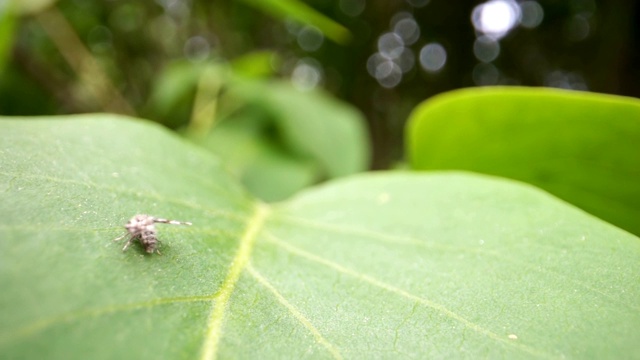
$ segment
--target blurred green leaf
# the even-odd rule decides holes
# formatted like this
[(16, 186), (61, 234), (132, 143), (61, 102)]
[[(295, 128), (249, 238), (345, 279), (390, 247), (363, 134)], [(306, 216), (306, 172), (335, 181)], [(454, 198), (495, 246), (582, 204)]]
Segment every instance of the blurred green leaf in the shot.
[(461, 169), (502, 176), (520, 180), (536, 185), (612, 223), (636, 234), (640, 233), (640, 101), (629, 98), (558, 90), (513, 87), (509, 88), (480, 88), (456, 91), (441, 95), (425, 102), (412, 114), (407, 132), (408, 144), (407, 150), (411, 166), (415, 169), (435, 170), (440, 169)]
[(250, 81), (234, 84), (233, 95), (261, 108), (272, 120), (280, 139), (286, 148), (299, 156), (310, 157), (318, 161), (322, 168), (329, 177), (338, 177), (366, 170), (369, 164), (370, 148), (364, 117), (355, 107), (338, 100), (321, 90), (299, 91), (288, 83), (275, 81), (267, 82)]
[(340, 44), (345, 44), (350, 40), (351, 35), (348, 29), (314, 9), (302, 1), (296, 0), (241, 0), (252, 6), (270, 14), (275, 17), (280, 18), (284, 20), (291, 19), (295, 20), (303, 24), (314, 26), (320, 30), (326, 37)]
[(272, 51), (255, 51), (233, 59), (230, 63), (230, 67), (234, 74), (241, 76), (256, 78), (275, 75), (274, 68), (276, 68), (280, 61), (278, 54)]
[(230, 83), (226, 103), (241, 103), (244, 109), (227, 118), (220, 119), (208, 137), (193, 136), (194, 140), (204, 145), (222, 158), (242, 180), (252, 193), (267, 201), (283, 200), (303, 188), (325, 179), (343, 176), (363, 171), (368, 167), (370, 148), (363, 117), (358, 111), (320, 91), (300, 92), (287, 83), (275, 81), (266, 82), (236, 78)]
[(192, 111), (194, 96), (196, 92), (196, 85), (200, 77), (210, 64), (204, 64), (198, 65), (185, 61), (178, 61), (168, 64), (156, 77), (150, 97), (145, 109), (144, 114), (149, 117), (160, 121), (161, 123), (175, 127), (181, 125), (185, 125)]
[(46, 9), (58, 1), (56, 0), (4, 0), (0, 2), (0, 11), (3, 11), (9, 9), (16, 14), (23, 15), (28, 15), (36, 13)]
[[(0, 121), (0, 289), (0, 354), (7, 359), (68, 359), (283, 358), (364, 358), (393, 357), (452, 358), (638, 358), (640, 239), (526, 185), (477, 175), (396, 173), (358, 176), (316, 188), (278, 206), (263, 205), (247, 196), (208, 154), (154, 125), (103, 114), (57, 119)], [(139, 212), (194, 222), (192, 227), (158, 225), (164, 256), (146, 255), (135, 245), (124, 254), (113, 240), (129, 217)]]
[[(193, 116), (187, 134), (189, 138), (217, 154), (253, 194), (267, 201), (283, 200), (303, 188), (325, 179), (348, 175), (366, 170), (369, 164), (370, 148), (364, 117), (357, 109), (320, 90), (301, 92), (286, 82), (248, 77), (235, 71), (233, 66), (211, 63), (196, 66), (186, 62), (175, 62), (160, 75), (148, 106), (150, 117), (161, 119), (163, 123), (177, 127), (187, 116), (188, 109), (199, 113), (198, 107), (207, 110), (209, 106), (221, 109), (210, 114), (210, 110)], [(216, 82), (216, 90), (207, 95), (203, 89), (212, 82)], [(199, 83), (201, 97), (194, 100), (195, 87)]]
[(227, 167), (247, 188), (251, 193), (264, 200), (272, 202), (284, 199), (301, 190), (319, 181), (322, 175), (312, 159), (303, 158), (291, 153), (280, 144), (277, 139), (271, 137), (273, 130), (269, 120), (259, 114), (249, 111), (244, 111), (239, 114), (223, 121), (207, 137), (192, 136), (191, 139), (210, 150), (220, 157)]
[(0, 75), (4, 72), (6, 63), (11, 55), (11, 52), (14, 41), (14, 37), (18, 18), (16, 11), (14, 9), (15, 5), (15, 1), (9, 1), (8, 3), (2, 4), (0, 2)]

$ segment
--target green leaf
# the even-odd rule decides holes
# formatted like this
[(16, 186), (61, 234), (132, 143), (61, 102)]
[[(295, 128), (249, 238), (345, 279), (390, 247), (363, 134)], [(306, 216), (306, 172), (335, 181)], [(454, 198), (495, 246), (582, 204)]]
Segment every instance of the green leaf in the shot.
[(239, 76), (243, 76), (249, 78), (264, 78), (270, 76), (274, 76), (276, 68), (279, 68), (281, 61), (279, 54), (273, 51), (260, 50), (262, 51), (254, 51), (235, 58), (229, 64), (232, 71)]
[(144, 112), (148, 117), (160, 120), (162, 123), (173, 126), (185, 125), (192, 109), (196, 87), (199, 78), (208, 66), (213, 66), (213, 64), (195, 64), (184, 61), (175, 61), (166, 66), (156, 77), (149, 100), (145, 108)]
[(53, 5), (57, 0), (4, 0), (0, 5), (0, 12), (4, 10), (9, 9), (16, 14), (25, 15), (29, 15), (37, 13), (42, 11)]
[(502, 176), (531, 183), (612, 223), (636, 234), (640, 233), (640, 101), (636, 99), (571, 91), (512, 87), (497, 87), (455, 91), (428, 100), (415, 110), (411, 117), (407, 132), (408, 144), (407, 149), (411, 166), (415, 169), (437, 170), (442, 169), (460, 169)]
[(298, 156), (285, 148), (276, 139), (272, 139), (268, 121), (258, 114), (250, 112), (227, 119), (216, 126), (213, 132), (204, 138), (197, 136), (191, 136), (192, 140), (218, 155), (228, 168), (248, 189), (253, 194), (263, 200), (272, 202), (282, 200), (303, 189), (319, 181), (322, 175), (318, 165), (311, 159)]
[(337, 100), (322, 90), (300, 91), (285, 82), (263, 82), (253, 81), (241, 83), (236, 81), (234, 92), (237, 96), (253, 103), (271, 118), (283, 145), (297, 155), (316, 159), (329, 177), (343, 176), (366, 170), (369, 163), (370, 144), (367, 135), (364, 116), (351, 105)]
[(351, 34), (348, 29), (314, 9), (302, 1), (296, 0), (241, 0), (249, 5), (260, 9), (270, 14), (275, 17), (285, 20), (292, 19), (304, 24), (317, 27), (325, 36), (337, 43), (341, 44), (345, 44), (349, 42), (351, 38)]
[[(384, 173), (357, 176), (315, 188), (277, 206), (264, 205), (248, 197), (209, 154), (152, 124), (104, 115), (88, 115), (59, 120), (0, 120), (0, 276), (0, 352), (3, 358), (65, 359), (284, 358), (637, 358), (640, 329), (640, 239), (568, 205), (532, 187), (506, 180), (459, 173)], [(123, 231), (122, 225), (136, 212), (194, 222), (192, 227), (158, 224), (163, 256), (145, 254), (137, 244), (123, 253), (113, 239)]]
[(0, 4), (0, 75), (4, 75), (5, 68), (6, 64), (11, 56), (15, 33), (16, 31), (16, 25), (18, 21), (18, 16), (14, 8), (17, 7), (16, 1), (9, 1), (8, 3)]
[(192, 136), (193, 140), (208, 148), (223, 159), (243, 181), (251, 192), (266, 201), (276, 201), (286, 199), (297, 191), (327, 178), (341, 177), (366, 170), (369, 162), (370, 145), (367, 137), (364, 116), (353, 107), (321, 91), (300, 92), (287, 83), (275, 81), (267, 82), (236, 79), (230, 83), (226, 103), (244, 104), (244, 108), (231, 116), (219, 120), (208, 137)]
[[(335, 98), (321, 90), (299, 91), (286, 81), (266, 81), (241, 75), (225, 64), (211, 63), (195, 66), (182, 62), (175, 62), (159, 76), (146, 113), (168, 125), (177, 126), (186, 118), (190, 108), (194, 104), (192, 120), (186, 135), (193, 141), (202, 145), (220, 157), (249, 190), (253, 194), (266, 201), (279, 201), (287, 198), (299, 190), (326, 179), (348, 175), (366, 170), (369, 164), (370, 144), (368, 140), (364, 116), (352, 106)], [(203, 90), (201, 102), (193, 99), (197, 82), (212, 88)], [(257, 62), (258, 56), (250, 56)]]

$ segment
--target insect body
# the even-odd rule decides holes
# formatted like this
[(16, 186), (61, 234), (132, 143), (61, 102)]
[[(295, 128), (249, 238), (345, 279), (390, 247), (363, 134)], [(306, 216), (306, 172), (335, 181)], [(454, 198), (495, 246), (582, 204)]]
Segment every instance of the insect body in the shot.
[(160, 218), (156, 218), (149, 215), (139, 214), (132, 217), (125, 226), (127, 233), (113, 240), (117, 241), (129, 235), (129, 237), (122, 250), (122, 251), (126, 251), (133, 241), (138, 240), (142, 245), (147, 253), (160, 253), (158, 246), (160, 242), (157, 237), (157, 231), (154, 223), (161, 223), (177, 225), (193, 225), (189, 222), (184, 222)]

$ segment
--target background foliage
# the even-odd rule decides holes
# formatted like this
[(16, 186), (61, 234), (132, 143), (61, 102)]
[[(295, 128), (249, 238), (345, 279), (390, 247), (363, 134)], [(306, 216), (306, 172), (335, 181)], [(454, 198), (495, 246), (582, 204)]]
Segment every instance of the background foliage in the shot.
[[(0, 63), (8, 66), (0, 81), (0, 113), (7, 115), (55, 114), (104, 111), (138, 115), (178, 128), (189, 122), (195, 86), (186, 79), (180, 84), (163, 82), (175, 62), (184, 59), (193, 64), (235, 61), (259, 50), (268, 50), (278, 57), (261, 66), (254, 58), (236, 69), (253, 74), (291, 76), (306, 86), (320, 85), (357, 107), (365, 114), (374, 151), (372, 161), (373, 168), (385, 168), (402, 157), (402, 138), (404, 122), (412, 108), (423, 99), (446, 90), (477, 85), (524, 85), (564, 87), (631, 96), (640, 96), (640, 71), (636, 65), (640, 60), (640, 5), (634, 0), (599, 1), (595, 0), (529, 1), (526, 5), (539, 4), (544, 15), (538, 25), (517, 25), (498, 40), (499, 55), (494, 60), (473, 53), (481, 34), (471, 22), (473, 10), (483, 1), (458, 1), (455, 5), (439, 0), (416, 0), (381, 2), (360, 0), (250, 1), (163, 0), (144, 2), (133, 1), (15, 0), (18, 13), (5, 6), (2, 36), (5, 51), (0, 51)], [(368, 71), (367, 62), (379, 49), (380, 36), (391, 32), (402, 19), (414, 19), (419, 29), (407, 42), (413, 62), (397, 85), (385, 89)], [(447, 62), (440, 72), (427, 72), (420, 66), (419, 55), (422, 47), (433, 42), (442, 44), (447, 53)], [(171, 115), (154, 102), (158, 92), (173, 105)], [(491, 42), (484, 51), (491, 53), (495, 47)]]

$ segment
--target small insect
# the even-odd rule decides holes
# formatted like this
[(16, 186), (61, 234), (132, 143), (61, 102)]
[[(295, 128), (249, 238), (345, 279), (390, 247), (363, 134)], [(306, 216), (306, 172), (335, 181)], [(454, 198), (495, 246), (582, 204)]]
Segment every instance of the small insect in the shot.
[(129, 237), (122, 250), (122, 251), (126, 251), (129, 246), (136, 240), (138, 240), (144, 248), (147, 253), (156, 253), (161, 254), (157, 247), (160, 243), (157, 237), (157, 231), (155, 227), (155, 223), (161, 223), (177, 225), (192, 225), (192, 223), (153, 217), (149, 215), (139, 214), (131, 218), (125, 226), (127, 233), (113, 240), (118, 241), (127, 236)]

